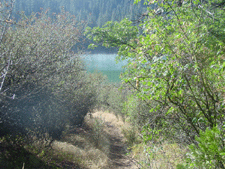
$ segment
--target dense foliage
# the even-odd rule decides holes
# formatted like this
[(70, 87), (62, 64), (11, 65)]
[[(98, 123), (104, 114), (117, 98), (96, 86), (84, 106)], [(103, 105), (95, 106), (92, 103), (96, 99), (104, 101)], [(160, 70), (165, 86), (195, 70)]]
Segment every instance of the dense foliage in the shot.
[(43, 11), (38, 14), (33, 14), (29, 17), (22, 13), (18, 22), (11, 21), (11, 14), (13, 6), (13, 1), (10, 3), (2, 3), (4, 10), (1, 14), (1, 37), (0, 41), (1, 65), (1, 85), (0, 89), (1, 93), (0, 98), (0, 138), (7, 137), (11, 138), (21, 136), (27, 136), (28, 140), (31, 141), (31, 135), (36, 135), (36, 138), (40, 138), (50, 136), (53, 140), (60, 139), (62, 133), (65, 129), (66, 125), (81, 125), (85, 116), (95, 103), (97, 92), (95, 89), (100, 82), (101, 77), (86, 74), (83, 63), (79, 56), (70, 50), (80, 39), (84, 25), (76, 21), (75, 17), (66, 12), (55, 15), (53, 19), (50, 19), (48, 11)]
[[(137, 97), (148, 105), (149, 111), (147, 115), (143, 115), (149, 120), (142, 121), (143, 137), (146, 141), (151, 141), (154, 135), (161, 135), (163, 139), (172, 140), (183, 143), (192, 143), (201, 147), (199, 139), (194, 136), (202, 136), (202, 132), (206, 130), (211, 130), (218, 125), (221, 134), (224, 132), (224, 74), (224, 68), (225, 64), (224, 59), (225, 46), (224, 31), (224, 2), (215, 0), (208, 2), (195, 0), (197, 1), (162, 1), (148, 1), (147, 4), (154, 4), (154, 8), (148, 8), (148, 16), (138, 27), (132, 26), (132, 22), (125, 19), (119, 23), (117, 22), (108, 22), (102, 28), (96, 27), (92, 29), (88, 28), (86, 32), (88, 38), (107, 47), (120, 47), (118, 59), (127, 59), (128, 63), (123, 78), (124, 83), (128, 83), (135, 89)], [(216, 167), (224, 168), (224, 156), (220, 158), (217, 158), (215, 163), (210, 163)], [(223, 141), (218, 143), (220, 147), (224, 147), (224, 135), (217, 133)], [(196, 167), (201, 167), (202, 163), (198, 163)], [(132, 99), (125, 106), (129, 105)], [(138, 0), (134, 2), (138, 3)], [(205, 140), (206, 142), (211, 140)], [(205, 152), (201, 152), (205, 155)]]
[(223, 164), (225, 152), (225, 147), (220, 145), (224, 145), (224, 141), (223, 138), (225, 137), (224, 135), (218, 127), (214, 127), (211, 129), (208, 128), (203, 132), (204, 131), (200, 131), (200, 135), (198, 138), (196, 135), (196, 141), (198, 141), (198, 146), (194, 145), (195, 144), (190, 145), (190, 147), (191, 153), (188, 154), (188, 158), (187, 162), (190, 163), (191, 166), (194, 167), (204, 166), (208, 168), (212, 168), (212, 166), (217, 166), (223, 168)]

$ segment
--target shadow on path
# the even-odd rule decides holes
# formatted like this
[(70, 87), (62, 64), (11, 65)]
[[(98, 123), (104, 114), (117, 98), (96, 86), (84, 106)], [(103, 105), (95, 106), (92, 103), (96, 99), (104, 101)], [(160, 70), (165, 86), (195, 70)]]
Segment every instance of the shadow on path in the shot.
[(131, 157), (130, 159), (129, 156), (125, 155), (127, 154), (127, 147), (123, 140), (123, 135), (122, 135), (120, 130), (109, 122), (105, 122), (106, 126), (107, 133), (109, 133), (108, 135), (110, 143), (110, 151), (108, 156), (111, 161), (111, 166), (108, 168), (115, 169), (138, 169), (137, 164), (136, 166)]

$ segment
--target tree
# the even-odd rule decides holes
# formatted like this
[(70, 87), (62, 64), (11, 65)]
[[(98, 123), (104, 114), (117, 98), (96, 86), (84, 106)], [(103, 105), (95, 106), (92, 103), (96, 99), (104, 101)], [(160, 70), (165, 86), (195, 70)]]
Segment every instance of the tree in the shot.
[[(136, 91), (136, 95), (148, 105), (151, 119), (144, 125), (147, 132), (153, 134), (156, 130), (161, 131), (157, 133), (162, 135), (168, 139), (172, 139), (176, 138), (176, 141), (196, 144), (195, 135), (199, 136), (200, 131), (205, 131), (208, 126), (211, 129), (217, 125), (222, 129), (224, 118), (224, 51), (224, 14), (223, 10), (224, 6), (215, 7), (215, 4), (223, 4), (217, 1), (212, 2), (188, 1), (181, 5), (175, 1), (163, 1), (163, 3), (153, 1), (154, 8), (148, 8), (147, 18), (137, 27), (133, 25), (125, 19), (119, 23), (115, 22), (109, 22), (101, 28), (97, 27), (92, 29), (88, 28), (86, 32), (88, 38), (92, 39), (96, 42), (108, 47), (118, 46), (120, 48), (118, 59), (128, 59), (128, 63), (123, 78), (124, 83), (128, 83), (132, 85)], [(135, 82), (138, 78), (139, 88), (135, 88)], [(152, 134), (148, 134), (146, 140), (152, 139)], [(148, 6), (152, 1), (147, 2)], [(134, 1), (138, 4), (138, 0)]]
[[(95, 91), (93, 87), (94, 83), (90, 83), (91, 79), (84, 71), (84, 64), (77, 54), (71, 51), (71, 48), (78, 42), (82, 35), (82, 30), (85, 25), (77, 22), (73, 16), (66, 12), (59, 14), (53, 14), (52, 20), (49, 16), (49, 11), (43, 11), (40, 13), (33, 13), (28, 18), (22, 11), (20, 20), (16, 22), (10, 16), (10, 12), (7, 18), (1, 16), (3, 25), (0, 34), (2, 35), (0, 48), (1, 58), (1, 70), (2, 74), (1, 78), (0, 113), (0, 137), (10, 136), (10, 139), (19, 135), (28, 137), (34, 133), (38, 138), (46, 136), (47, 132), (52, 139), (59, 139), (66, 125), (81, 125), (85, 116), (94, 104)], [(13, 1), (11, 2), (10, 10), (13, 8)], [(95, 83), (98, 83), (97, 79)]]
[[(31, 0), (27, 1), (23, 0), (17, 0), (15, 3), (16, 9), (14, 10), (14, 14), (15, 14), (19, 11), (25, 11), (26, 15), (29, 15), (33, 12), (40, 12), (40, 8), (46, 9), (51, 8), (52, 12), (59, 13), (62, 6), (63, 7), (64, 7), (66, 11), (67, 11), (77, 16), (80, 15), (80, 17), (78, 21), (86, 20), (90, 18), (90, 13), (92, 18), (91, 21), (93, 22), (89, 22), (89, 26), (97, 26), (100, 19), (101, 18), (106, 19), (104, 20), (109, 21), (110, 19), (113, 11), (116, 11), (116, 19), (117, 21), (122, 18), (126, 17), (131, 18), (131, 11), (134, 6), (132, 2), (128, 0), (124, 1), (118, 0), (68, 0), (62, 0), (46, 1), (45, 4), (43, 0)], [(136, 8), (137, 12), (141, 12), (144, 6), (140, 4), (140, 8)], [(104, 24), (102, 21), (101, 26)], [(120, 6), (119, 8), (117, 7)]]

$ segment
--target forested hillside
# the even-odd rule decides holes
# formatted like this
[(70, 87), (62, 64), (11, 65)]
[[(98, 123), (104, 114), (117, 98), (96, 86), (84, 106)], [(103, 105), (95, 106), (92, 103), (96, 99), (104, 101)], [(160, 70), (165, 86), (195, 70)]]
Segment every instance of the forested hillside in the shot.
[(40, 8), (50, 8), (52, 12), (58, 13), (61, 11), (61, 7), (64, 7), (65, 11), (67, 11), (76, 16), (77, 21), (87, 21), (89, 26), (101, 26), (107, 22), (105, 21), (119, 21), (126, 17), (132, 20), (136, 20), (138, 16), (146, 10), (146, 6), (144, 6), (142, 2), (138, 5), (134, 5), (132, 0), (47, 0), (49, 1), (41, 0), (17, 0), (15, 4), (14, 12), (21, 11), (25, 11), (26, 16), (34, 12), (40, 12)]

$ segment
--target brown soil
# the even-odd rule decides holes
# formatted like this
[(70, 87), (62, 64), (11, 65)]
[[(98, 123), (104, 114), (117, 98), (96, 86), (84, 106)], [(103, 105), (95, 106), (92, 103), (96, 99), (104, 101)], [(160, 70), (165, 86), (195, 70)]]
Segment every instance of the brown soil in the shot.
[(101, 112), (97, 112), (93, 114), (93, 116), (98, 118), (103, 119), (103, 120), (105, 124), (105, 132), (108, 133), (108, 137), (110, 142), (110, 150), (108, 157), (110, 160), (110, 164), (109, 168), (112, 169), (138, 169), (138, 166), (132, 158), (127, 155), (128, 151), (127, 152), (127, 147), (125, 141), (125, 139), (122, 133), (121, 132), (121, 126), (122, 128), (125, 124), (126, 125), (123, 121), (117, 118), (116, 117), (116, 116), (111, 113)]
[[(89, 116), (87, 116), (87, 124), (92, 124), (96, 119), (100, 121), (103, 127), (101, 132), (100, 139), (97, 145), (93, 144), (96, 142), (96, 137), (93, 132), (91, 126), (87, 125), (70, 131), (72, 133), (66, 135), (64, 139), (60, 141), (55, 141), (53, 145), (53, 149), (54, 149), (81, 159), (85, 164), (76, 168), (104, 169), (138, 169), (138, 166), (132, 158), (128, 154), (127, 147), (125, 138), (121, 131), (125, 127), (129, 127), (127, 123), (126, 125), (122, 120), (117, 118), (114, 114), (100, 111), (96, 111), (96, 112)], [(70, 165), (68, 164), (66, 168), (72, 168), (76, 166)]]

